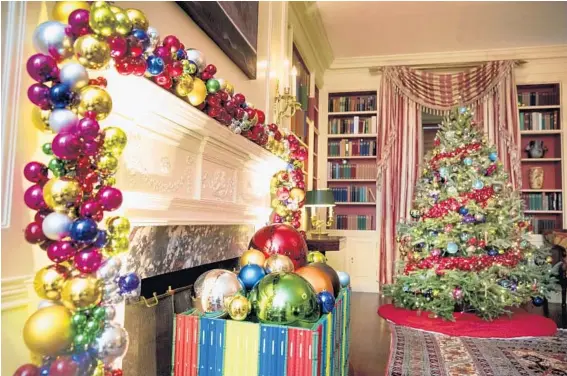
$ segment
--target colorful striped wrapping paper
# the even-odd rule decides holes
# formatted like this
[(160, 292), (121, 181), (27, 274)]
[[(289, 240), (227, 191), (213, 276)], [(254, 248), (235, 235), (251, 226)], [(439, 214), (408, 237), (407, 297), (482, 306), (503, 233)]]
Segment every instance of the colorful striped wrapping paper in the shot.
[(192, 310), (176, 315), (174, 321), (172, 376), (344, 376), (348, 374), (350, 306), (350, 289), (342, 289), (336, 300), (335, 307), (331, 313), (323, 315), (310, 329), (201, 317)]

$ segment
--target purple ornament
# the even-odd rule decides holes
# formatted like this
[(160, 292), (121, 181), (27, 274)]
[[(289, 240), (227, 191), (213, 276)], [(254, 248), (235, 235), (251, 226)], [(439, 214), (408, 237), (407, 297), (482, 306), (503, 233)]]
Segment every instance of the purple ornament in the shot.
[(122, 276), (119, 277), (118, 283), (121, 293), (128, 293), (137, 289), (140, 283), (140, 280), (136, 273), (129, 273), (129, 274)]
[(93, 247), (89, 247), (79, 252), (75, 255), (74, 260), (75, 265), (78, 270), (84, 273), (91, 273), (96, 271), (100, 266), (102, 262), (102, 255), (99, 249)]
[(48, 208), (43, 197), (43, 191), (42, 187), (38, 184), (34, 184), (25, 191), (24, 196), (24, 202), (30, 209), (35, 210), (40, 210)]
[(47, 255), (50, 260), (56, 263), (60, 263), (69, 260), (74, 256), (77, 251), (75, 247), (72, 242), (66, 241), (57, 241), (52, 243), (51, 243), (47, 249)]
[(39, 162), (33, 161), (25, 165), (24, 171), (24, 175), (27, 180), (31, 182), (38, 183), (42, 183), (48, 180), (48, 171), (46, 166)]
[(95, 156), (98, 154), (100, 146), (98, 142), (95, 140), (85, 140), (82, 144), (82, 145), (81, 149), (84, 155), (91, 156)]
[(89, 118), (85, 117), (78, 122), (77, 129), (77, 134), (84, 139), (89, 141), (94, 140), (98, 136), (100, 127), (98, 122), (94, 119)]
[(82, 9), (77, 9), (70, 13), (68, 20), (68, 24), (70, 27), (73, 34), (78, 35), (82, 35), (84, 31), (88, 32), (89, 24), (89, 19), (90, 11)]
[(474, 215), (469, 214), (462, 216), (462, 223), (469, 224), (474, 223), (475, 221)]
[(121, 191), (113, 187), (103, 186), (98, 192), (96, 197), (104, 210), (108, 211), (112, 211), (117, 209), (121, 206), (123, 199)]
[(30, 86), (28, 90), (28, 97), (30, 101), (42, 109), (46, 110), (50, 108), (50, 89), (46, 85), (35, 83)]
[(50, 56), (42, 54), (36, 54), (31, 56), (28, 60), (26, 65), (28, 74), (36, 81), (41, 83), (54, 80), (58, 78), (59, 73), (59, 69), (55, 60)]
[(76, 135), (69, 133), (58, 133), (54, 138), (52, 142), (52, 150), (54, 154), (58, 157), (62, 159), (67, 160), (78, 159), (80, 152), (80, 143)]

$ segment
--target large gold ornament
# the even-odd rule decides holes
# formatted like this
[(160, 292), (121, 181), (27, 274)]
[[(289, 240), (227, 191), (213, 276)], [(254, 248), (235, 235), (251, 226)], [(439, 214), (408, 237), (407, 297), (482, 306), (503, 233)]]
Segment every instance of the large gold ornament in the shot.
[(311, 251), (313, 252), (309, 252), (307, 256), (307, 262), (310, 263), (326, 263), (327, 260), (324, 254), (318, 251)]
[(237, 295), (231, 299), (228, 305), (227, 310), (229, 315), (233, 320), (242, 321), (246, 319), (251, 310), (251, 305), (248, 299), (244, 296), (240, 295)]
[(188, 93), (188, 99), (191, 105), (195, 106), (199, 106), (200, 104), (204, 102), (207, 95), (207, 91), (205, 83), (199, 78), (195, 77), (193, 81), (193, 86), (192, 90)]
[(110, 154), (105, 154), (100, 157), (97, 163), (97, 166), (99, 170), (105, 174), (109, 174), (113, 173), (117, 170), (118, 166), (118, 160), (114, 155)]
[(294, 265), (292, 261), (288, 256), (284, 255), (277, 254), (273, 254), (265, 260), (264, 267), (267, 273), (282, 272), (292, 272), (294, 269)]
[(138, 9), (130, 8), (125, 11), (132, 24), (132, 28), (137, 29), (141, 29), (145, 31), (149, 28), (149, 23), (144, 13)]
[(95, 70), (100, 69), (107, 65), (111, 57), (109, 44), (104, 40), (98, 38), (91, 34), (80, 36), (74, 43), (74, 52), (77, 59), (84, 67)]
[(266, 259), (264, 254), (260, 251), (253, 249), (249, 249), (242, 254), (240, 258), (240, 265), (241, 267), (249, 264), (254, 264), (263, 267)]
[(58, 305), (54, 305), (40, 309), (30, 316), (26, 322), (23, 331), (24, 342), (30, 351), (45, 356), (55, 356), (66, 350), (71, 346), (73, 337), (71, 322), (71, 312), (65, 307)]
[(103, 1), (95, 1), (91, 7), (89, 18), (89, 25), (94, 32), (99, 35), (103, 37), (107, 37), (111, 36), (114, 32), (116, 27), (116, 20), (115, 16), (107, 2)]
[(61, 301), (69, 310), (79, 310), (92, 308), (100, 302), (102, 298), (102, 281), (92, 275), (86, 274), (72, 277), (65, 282), (61, 294)]
[(61, 265), (52, 264), (41, 269), (36, 273), (34, 280), (34, 289), (39, 297), (43, 299), (55, 300), (59, 300), (61, 295), (60, 293), (64, 283), (69, 274), (68, 269)]
[(53, 20), (58, 21), (67, 25), (69, 16), (75, 10), (79, 9), (90, 10), (90, 5), (85, 1), (56, 1), (52, 11), (52, 16)]
[(111, 218), (107, 219), (106, 223), (108, 232), (114, 235), (119, 235), (123, 236), (128, 234), (130, 230), (130, 221), (125, 217), (116, 216)]
[(109, 257), (111, 257), (127, 252), (129, 248), (130, 243), (127, 237), (120, 234), (111, 234), (107, 245), (103, 250), (103, 254)]
[(305, 192), (303, 189), (295, 187), (290, 192), (290, 196), (293, 200), (297, 200), (299, 202), (303, 201), (305, 198)]
[(43, 194), (44, 200), (48, 207), (55, 211), (62, 212), (67, 212), (82, 198), (82, 191), (79, 183), (75, 179), (64, 177), (54, 177), (47, 182), (43, 188)]
[(32, 110), (32, 124), (39, 130), (43, 132), (51, 131), (51, 128), (49, 126), (49, 119), (51, 112), (50, 110), (41, 110), (38, 106), (34, 106)]
[(122, 153), (127, 143), (127, 136), (125, 132), (121, 128), (115, 127), (108, 127), (103, 130), (104, 142), (102, 148), (106, 153), (110, 153), (116, 157), (119, 157)]
[(181, 97), (185, 97), (189, 95), (189, 94), (193, 88), (193, 79), (190, 75), (186, 74), (184, 76), (183, 74), (175, 85), (174, 89), (176, 94)]
[(115, 29), (116, 33), (121, 34), (119, 35), (125, 36), (129, 34), (132, 29), (132, 23), (125, 11), (115, 6), (111, 6), (110, 9), (114, 13), (116, 22)]
[(98, 86), (89, 85), (82, 88), (79, 93), (80, 95), (80, 101), (78, 107), (78, 111), (81, 116), (85, 116), (86, 111), (92, 111), (96, 113), (96, 119), (100, 121), (106, 118), (112, 110), (112, 99), (106, 90)]

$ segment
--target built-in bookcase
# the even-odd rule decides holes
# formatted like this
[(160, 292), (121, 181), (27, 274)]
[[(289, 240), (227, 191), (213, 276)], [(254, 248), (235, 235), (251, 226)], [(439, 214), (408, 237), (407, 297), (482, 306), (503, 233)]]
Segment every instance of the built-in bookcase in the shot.
[[(525, 214), (531, 217), (534, 233), (542, 234), (549, 231), (563, 228), (563, 216), (565, 208), (565, 191), (562, 172), (564, 168), (565, 148), (563, 144), (563, 134), (565, 127), (561, 120), (562, 114), (560, 84), (556, 83), (549, 84), (517, 85), (519, 113), (519, 122), (521, 141), (522, 196), (525, 202)], [(543, 187), (536, 189), (530, 187), (530, 168), (541, 167), (544, 174)], [(530, 158), (525, 149), (532, 141), (537, 143), (542, 142), (547, 149), (542, 158)]]
[(333, 192), (336, 204), (334, 229), (343, 230), (376, 230), (376, 187), (377, 123), (377, 98), (376, 91), (370, 92), (351, 92), (329, 93), (327, 133), (327, 178), (328, 186)]

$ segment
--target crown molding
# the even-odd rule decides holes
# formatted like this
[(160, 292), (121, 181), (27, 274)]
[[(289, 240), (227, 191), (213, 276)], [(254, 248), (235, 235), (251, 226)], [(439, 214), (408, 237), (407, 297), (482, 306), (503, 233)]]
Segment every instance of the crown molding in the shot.
[(315, 80), (318, 87), (323, 87), (323, 77), (324, 73), (331, 65), (334, 58), (332, 48), (327, 36), (326, 31), (318, 8), (315, 1), (296, 2), (289, 2), (289, 23), (293, 30), (293, 36), (295, 45), (300, 53), (308, 68), (312, 73), (315, 72)]
[(3, 278), (1, 280), (1, 302), (2, 300), (1, 309), (2, 311), (14, 309), (28, 305), (30, 301), (28, 285), (31, 281), (32, 275), (24, 275), (22, 276)]
[(521, 59), (530, 60), (558, 58), (563, 58), (567, 57), (567, 45), (553, 45), (549, 46), (540, 46), (485, 50), (463, 51), (457, 51), (433, 53), (368, 56), (360, 57), (336, 58), (330, 66), (331, 70), (341, 69), (372, 68), (384, 66), (403, 65), (425, 65), (480, 62), (484, 61)]

